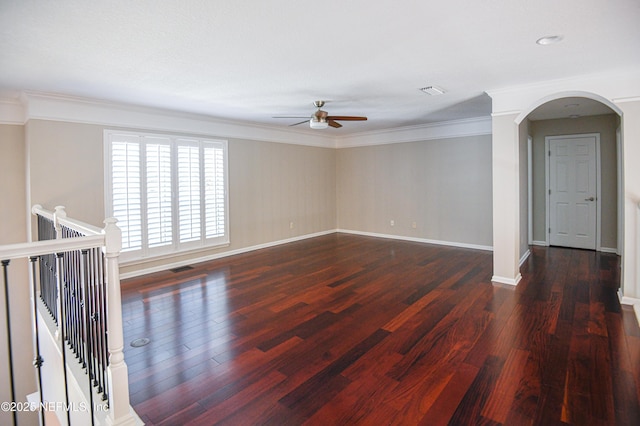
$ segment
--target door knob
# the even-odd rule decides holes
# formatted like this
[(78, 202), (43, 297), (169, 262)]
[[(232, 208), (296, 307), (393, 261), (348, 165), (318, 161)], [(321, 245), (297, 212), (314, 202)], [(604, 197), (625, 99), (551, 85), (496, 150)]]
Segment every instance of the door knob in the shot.
[(590, 198), (586, 198), (585, 201), (593, 201), (596, 199), (593, 197), (588, 197)]

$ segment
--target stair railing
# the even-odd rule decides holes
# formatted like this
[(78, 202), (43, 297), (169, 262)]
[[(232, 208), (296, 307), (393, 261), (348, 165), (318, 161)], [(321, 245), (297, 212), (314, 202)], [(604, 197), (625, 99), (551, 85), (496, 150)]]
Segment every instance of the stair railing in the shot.
[[(65, 386), (64, 390), (67, 424), (71, 424), (69, 393), (67, 378), (67, 364), (78, 363), (90, 383), (89, 400), (91, 424), (101, 424), (94, 419), (102, 417), (107, 425), (132, 425), (138, 422), (130, 407), (127, 369), (123, 352), (124, 345), (118, 259), (121, 249), (121, 232), (113, 218), (104, 220), (105, 227), (101, 229), (67, 217), (63, 207), (56, 207), (54, 211), (49, 211), (36, 204), (31, 211), (37, 218), (37, 242), (0, 246), (0, 261), (5, 292), (10, 370), (11, 395), (15, 404), (14, 377), (11, 343), (9, 293), (12, 286), (24, 283), (10, 282), (9, 265), (13, 259), (25, 258), (29, 260), (34, 332), (34, 364), (39, 385), (41, 424), (45, 424), (44, 419), (41, 367), (43, 363), (39, 347), (38, 312), (49, 315), (63, 344), (61, 352)], [(106, 416), (97, 415), (96, 410), (106, 410)]]

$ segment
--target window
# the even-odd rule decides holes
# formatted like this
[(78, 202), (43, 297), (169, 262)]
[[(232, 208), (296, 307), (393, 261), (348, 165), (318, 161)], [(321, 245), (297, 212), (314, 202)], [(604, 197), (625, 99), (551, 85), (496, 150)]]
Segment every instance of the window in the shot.
[(227, 172), (227, 141), (221, 141), (127, 132), (105, 131), (107, 215), (118, 219), (118, 226), (122, 229), (123, 259), (129, 260), (149, 257), (203, 247), (228, 243)]

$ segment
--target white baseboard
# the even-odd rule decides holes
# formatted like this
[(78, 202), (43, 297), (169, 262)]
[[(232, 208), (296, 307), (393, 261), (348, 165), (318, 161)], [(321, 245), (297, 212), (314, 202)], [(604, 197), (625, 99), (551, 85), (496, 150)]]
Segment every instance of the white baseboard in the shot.
[(344, 229), (338, 229), (337, 232), (358, 235), (400, 240), (405, 241), (415, 242), (438, 245), (479, 250), (489, 251), (493, 251), (493, 247), (489, 246), (447, 241), (435, 240), (420, 238), (396, 235), (388, 234), (384, 234), (360, 231)]
[(521, 258), (519, 262), (519, 266), (522, 266), (523, 264), (527, 259), (530, 256), (531, 252), (530, 250), (527, 250), (523, 255)]
[[(316, 233), (303, 235), (291, 238), (256, 245), (233, 250), (225, 251), (184, 260), (172, 262), (170, 258), (166, 259), (168, 263), (144, 268), (144, 262), (136, 263), (128, 263), (123, 266), (132, 267), (140, 266), (140, 268), (129, 272), (121, 273), (120, 278), (127, 279), (180, 267), (245, 253), (252, 251), (276, 246), (288, 243), (330, 234), (335, 233), (342, 233), (366, 236), (432, 244), (437, 245), (488, 251), (492, 251), (494, 247), (481, 245), (410, 237), (342, 229), (335, 229)], [(511, 280), (513, 282), (502, 282), (506, 284), (517, 285)]]
[(619, 289), (618, 294), (620, 301), (620, 303), (626, 305), (630, 305), (633, 307), (635, 315), (639, 325), (640, 325), (640, 299), (638, 298), (634, 298), (626, 296), (622, 296), (622, 294), (620, 290)]
[[(607, 253), (618, 254), (618, 252), (617, 248), (601, 247), (597, 250), (604, 253)], [(535, 240), (531, 242), (531, 245), (536, 246), (548, 247), (550, 245), (545, 241), (535, 241)]]
[(517, 284), (521, 281), (522, 277), (520, 273), (519, 272), (515, 278), (501, 277), (496, 275), (492, 276), (491, 280), (493, 283), (510, 285), (513, 286), (517, 286)]
[(605, 253), (618, 254), (618, 252), (617, 248), (600, 247), (599, 251)]
[[(266, 248), (325, 235), (336, 233), (335, 229), (311, 234), (307, 234), (291, 238), (251, 246), (193, 258), (181, 261), (171, 262), (167, 258), (168, 262), (161, 265), (145, 268), (143, 267), (134, 271), (119, 274), (121, 279), (126, 279), (180, 267), (213, 260)], [(134, 262), (125, 266), (137, 266)]]
[(619, 299), (621, 304), (630, 305), (635, 305), (639, 304), (640, 306), (640, 299), (626, 296), (622, 296), (621, 291), (618, 292)]

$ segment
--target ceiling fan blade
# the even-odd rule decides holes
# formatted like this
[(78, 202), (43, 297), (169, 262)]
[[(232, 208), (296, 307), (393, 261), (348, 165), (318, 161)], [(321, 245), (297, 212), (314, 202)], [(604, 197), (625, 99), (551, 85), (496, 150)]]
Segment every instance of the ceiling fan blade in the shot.
[(334, 120), (328, 119), (327, 121), (329, 126), (336, 128), (338, 128), (342, 127), (342, 125)]
[[(306, 119), (300, 122), (289, 125), (289, 127), (296, 126), (304, 123), (308, 123), (309, 121), (309, 119)], [(297, 117), (295, 118), (299, 118), (301, 117)]]
[(329, 120), (333, 120), (352, 121), (363, 121), (367, 120), (367, 117), (353, 116), (328, 116), (327, 119)]

